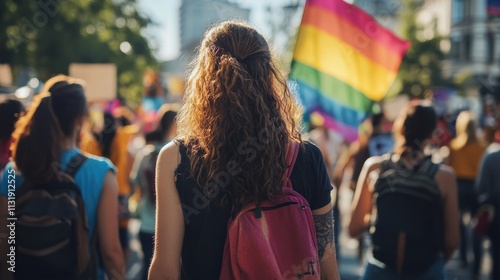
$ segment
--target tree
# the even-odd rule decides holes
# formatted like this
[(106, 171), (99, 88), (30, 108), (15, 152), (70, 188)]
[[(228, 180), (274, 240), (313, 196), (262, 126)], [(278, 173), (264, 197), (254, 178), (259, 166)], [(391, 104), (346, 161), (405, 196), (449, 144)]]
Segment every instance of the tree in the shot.
[(86, 0), (48, 0), (28, 1), (4, 0), (0, 3), (0, 14), (2, 18), (0, 25), (0, 63), (7, 63), (11, 65), (14, 75), (18, 75), (21, 69), (35, 69), (39, 79), (45, 80), (58, 73), (68, 73), (69, 63), (116, 63), (118, 74), (118, 94), (133, 103), (137, 103), (141, 97), (142, 89), (142, 74), (146, 68), (156, 68), (158, 64), (154, 56), (146, 38), (142, 35), (145, 28), (152, 23), (149, 19), (138, 13), (136, 0), (102, 0), (98, 1)]
[(401, 29), (402, 36), (411, 42), (411, 46), (403, 58), (394, 86), (390, 90), (389, 96), (393, 96), (397, 94), (406, 94), (412, 97), (424, 97), (427, 91), (436, 87), (449, 85), (450, 83), (447, 79), (443, 78), (441, 64), (447, 55), (441, 49), (440, 44), (444, 38), (439, 34), (435, 22), (432, 27), (433, 38), (427, 38), (423, 36), (425, 30), (429, 30), (429, 26), (424, 26), (416, 22), (416, 17), (419, 10), (422, 6), (422, 1), (406, 0), (403, 3), (403, 8), (400, 14)]

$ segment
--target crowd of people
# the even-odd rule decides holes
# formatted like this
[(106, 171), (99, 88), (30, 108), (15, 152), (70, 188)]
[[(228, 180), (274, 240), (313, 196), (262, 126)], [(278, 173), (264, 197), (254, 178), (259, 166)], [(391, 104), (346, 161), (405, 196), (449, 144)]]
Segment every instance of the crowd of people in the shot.
[[(500, 208), (500, 112), (500, 97), (488, 113), (495, 119), (492, 137), (482, 137), (473, 111), (464, 110), (457, 116), (454, 133), (440, 131), (439, 120), (431, 100), (412, 100), (394, 122), (381, 113), (371, 115), (360, 127), (360, 136), (356, 143), (345, 143), (338, 134), (318, 123), (307, 134), (301, 129), (302, 112), (276, 65), (266, 40), (255, 29), (244, 23), (229, 20), (209, 30), (202, 42), (188, 78), (183, 104), (160, 104), (155, 109), (154, 122), (146, 124), (124, 104), (108, 106), (100, 112), (98, 119), (91, 117), (82, 81), (62, 74), (51, 78), (26, 108), (18, 100), (10, 99), (0, 102), (0, 216), (1, 279), (123, 279), (130, 256), (129, 222), (132, 217), (140, 220), (139, 238), (142, 249), (143, 279), (338, 279), (339, 233), (342, 229), (339, 212), (339, 187), (347, 185), (353, 194), (348, 233), (359, 240), (359, 256), (365, 255), (364, 234), (371, 236), (363, 279), (446, 279), (445, 265), (458, 250), (462, 266), (472, 265), (473, 278), (479, 277), (485, 239), (490, 239), (493, 265), (492, 279), (500, 279), (500, 215), (493, 213)], [(450, 141), (442, 141), (446, 133), (455, 135)], [(443, 155), (443, 146), (450, 152)]]

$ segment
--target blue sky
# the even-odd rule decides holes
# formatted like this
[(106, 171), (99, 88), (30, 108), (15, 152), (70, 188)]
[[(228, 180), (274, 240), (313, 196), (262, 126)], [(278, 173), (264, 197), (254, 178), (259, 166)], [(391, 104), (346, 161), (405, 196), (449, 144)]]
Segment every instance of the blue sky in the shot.
[[(138, 0), (140, 11), (145, 15), (149, 16), (157, 25), (152, 27), (147, 30), (147, 35), (151, 40), (151, 44), (157, 49), (156, 54), (160, 60), (169, 60), (177, 57), (179, 49), (179, 9), (181, 4), (181, 0)], [(251, 9), (250, 18), (250, 22), (265, 35), (269, 35), (266, 22), (266, 13), (265, 9), (266, 5), (281, 6), (295, 0), (239, 0), (234, 2), (238, 2), (243, 7)], [(294, 24), (300, 24), (295, 19)]]

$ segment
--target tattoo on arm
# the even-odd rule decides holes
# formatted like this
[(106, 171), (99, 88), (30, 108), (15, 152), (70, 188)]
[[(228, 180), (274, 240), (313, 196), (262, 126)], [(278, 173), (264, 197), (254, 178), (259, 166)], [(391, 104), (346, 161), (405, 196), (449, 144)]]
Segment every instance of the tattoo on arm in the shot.
[(328, 245), (332, 245), (334, 236), (333, 227), (333, 208), (326, 213), (321, 215), (313, 215), (315, 225), (318, 248), (319, 261), (321, 260), (326, 249)]

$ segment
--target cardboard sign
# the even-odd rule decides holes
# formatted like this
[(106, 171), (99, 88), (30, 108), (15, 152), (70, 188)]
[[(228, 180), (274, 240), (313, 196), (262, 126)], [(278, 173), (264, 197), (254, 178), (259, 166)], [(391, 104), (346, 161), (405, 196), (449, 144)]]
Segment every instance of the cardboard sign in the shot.
[(409, 102), (409, 100), (408, 96), (404, 95), (400, 95), (395, 98), (384, 102), (382, 108), (386, 118), (391, 121), (393, 121), (398, 117), (402, 110), (404, 110)]
[(117, 92), (117, 72), (115, 64), (78, 64), (74, 63), (69, 65), (69, 75), (73, 77), (81, 79), (85, 81), (85, 93), (88, 101), (90, 102), (110, 100), (116, 98)]
[(11, 69), (9, 64), (0, 64), (0, 86), (11, 86), (13, 82), (12, 74)]

